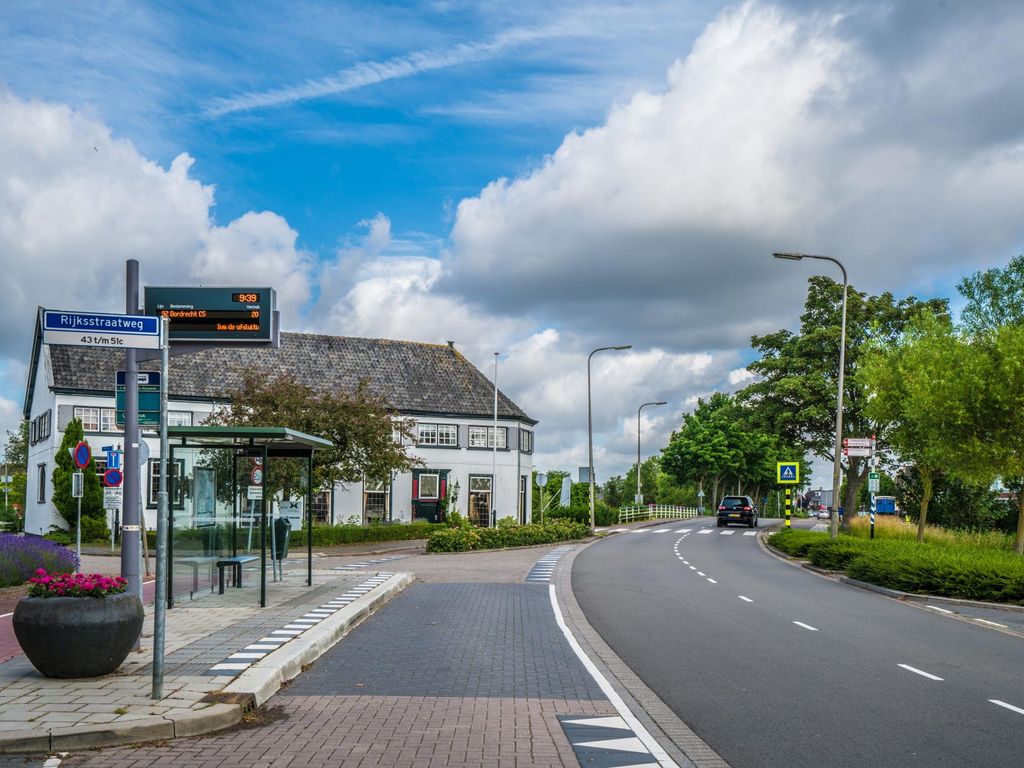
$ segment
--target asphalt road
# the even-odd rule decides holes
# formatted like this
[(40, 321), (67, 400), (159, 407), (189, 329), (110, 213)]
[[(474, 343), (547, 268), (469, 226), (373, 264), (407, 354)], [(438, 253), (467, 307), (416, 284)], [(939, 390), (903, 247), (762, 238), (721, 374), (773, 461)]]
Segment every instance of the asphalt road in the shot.
[(713, 519), (677, 523), (613, 536), (588, 548), (575, 561), (572, 578), (574, 592), (590, 623), (616, 652), (667, 705), (734, 768), (862, 766), (1014, 766), (1024, 764), (1024, 640), (816, 576), (771, 557), (744, 528), (717, 529)]

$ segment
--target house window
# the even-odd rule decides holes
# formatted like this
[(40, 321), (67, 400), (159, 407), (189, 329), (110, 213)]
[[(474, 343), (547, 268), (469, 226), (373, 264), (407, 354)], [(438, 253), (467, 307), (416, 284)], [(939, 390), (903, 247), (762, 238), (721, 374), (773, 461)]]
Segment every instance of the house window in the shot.
[(39, 464), (37, 467), (37, 503), (43, 503), (46, 501), (46, 464)]
[(76, 406), (73, 410), (74, 418), (81, 420), (83, 430), (96, 432), (100, 430), (100, 408), (90, 407), (82, 407)]
[(330, 515), (331, 495), (329, 490), (324, 492), (316, 493), (312, 494), (312, 499), (311, 512), (313, 521), (323, 523), (328, 521)]
[[(149, 459), (149, 485), (148, 506), (157, 507), (157, 497), (160, 490), (160, 459)], [(173, 486), (176, 491), (173, 503), (175, 508), (184, 508), (184, 484), (179, 481), (184, 472), (184, 459), (174, 459), (172, 471), (174, 481)]]
[(31, 420), (29, 427), (29, 440), (30, 444), (35, 444), (37, 441), (36, 433), (37, 435), (37, 420)]
[(491, 476), (469, 475), (469, 484), (468, 510), (470, 522), (479, 527), (486, 527), (490, 525), (491, 511), (491, 498), (492, 480)]
[(49, 409), (38, 417), (37, 438), (40, 441), (46, 439), (50, 436), (51, 428), (51, 411)]
[(98, 457), (93, 454), (92, 459), (96, 472), (98, 478), (101, 486), (103, 486), (104, 474), (107, 468), (107, 461), (105, 457)]
[(382, 481), (364, 480), (364, 520), (366, 524), (383, 522), (387, 519), (389, 486)]
[[(494, 448), (494, 443), (495, 429), (492, 427), (477, 427), (471, 426), (469, 429), (469, 446), (472, 448)], [(497, 434), (497, 449), (505, 449), (507, 444), (507, 428), (499, 426)]]
[(525, 429), (520, 429), (519, 435), (520, 451), (526, 453), (531, 453), (533, 450), (533, 432)]
[(192, 426), (193, 421), (192, 416), (193, 416), (192, 412), (186, 411), (169, 411), (167, 413), (167, 424), (169, 427), (174, 426)]
[(111, 408), (102, 408), (100, 415), (100, 430), (103, 432), (114, 432), (119, 431), (116, 422), (116, 410)]
[(418, 479), (419, 481), (418, 499), (439, 499), (439, 474), (421, 474)]
[(437, 424), (421, 424), (418, 425), (418, 445), (437, 445)]
[(438, 445), (447, 446), (458, 446), (458, 429), (456, 425), (444, 424), (439, 424), (437, 427), (437, 439)]

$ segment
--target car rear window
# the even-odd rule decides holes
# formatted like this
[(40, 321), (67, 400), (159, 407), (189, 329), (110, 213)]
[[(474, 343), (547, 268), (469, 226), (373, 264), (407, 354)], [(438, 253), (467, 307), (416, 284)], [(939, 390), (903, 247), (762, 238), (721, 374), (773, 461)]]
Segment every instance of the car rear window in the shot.
[(728, 509), (741, 509), (745, 506), (749, 506), (749, 502), (744, 497), (727, 497), (723, 499), (721, 506)]

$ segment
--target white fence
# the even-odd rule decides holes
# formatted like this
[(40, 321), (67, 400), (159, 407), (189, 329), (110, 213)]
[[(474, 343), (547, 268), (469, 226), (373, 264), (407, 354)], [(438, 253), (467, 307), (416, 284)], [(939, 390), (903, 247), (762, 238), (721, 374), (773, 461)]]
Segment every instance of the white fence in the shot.
[(619, 513), (619, 524), (646, 520), (669, 519), (683, 519), (699, 517), (700, 513), (697, 507), (688, 507), (669, 505), (650, 505), (646, 506), (637, 506), (621, 507)]

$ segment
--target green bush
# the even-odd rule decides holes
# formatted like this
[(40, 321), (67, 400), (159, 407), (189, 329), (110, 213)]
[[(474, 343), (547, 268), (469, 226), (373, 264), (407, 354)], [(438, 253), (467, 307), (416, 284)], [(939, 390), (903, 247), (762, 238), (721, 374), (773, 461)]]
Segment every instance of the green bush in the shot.
[(451, 528), (433, 533), (428, 540), (427, 552), (443, 552), (491, 549), (552, 543), (583, 538), (589, 536), (589, 526), (561, 519), (541, 524), (518, 525), (513, 522), (492, 528)]
[[(548, 511), (545, 516), (545, 520), (566, 520), (590, 526), (589, 504), (581, 505), (575, 504), (569, 507), (556, 507)], [(608, 526), (618, 524), (618, 509), (612, 507), (600, 500), (595, 500), (595, 526)]]
[(807, 556), (812, 564), (818, 567), (830, 570), (844, 570), (851, 560), (863, 554), (871, 544), (870, 540), (841, 536), (835, 540), (829, 539), (811, 544), (807, 550)]
[(784, 528), (769, 538), (769, 543), (774, 547), (794, 557), (801, 558), (806, 558), (810, 547), (828, 539), (827, 533), (791, 528)]
[[(354, 525), (314, 525), (312, 531), (313, 545), (318, 547), (367, 542), (394, 541), (425, 539), (435, 532), (448, 529), (448, 525), (440, 523), (412, 523), (410, 524), (373, 525), (366, 526)], [(292, 539), (299, 537), (302, 542), (305, 538), (304, 533), (296, 529), (292, 531)]]

